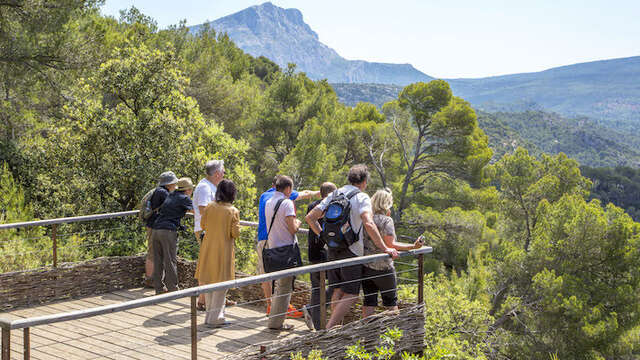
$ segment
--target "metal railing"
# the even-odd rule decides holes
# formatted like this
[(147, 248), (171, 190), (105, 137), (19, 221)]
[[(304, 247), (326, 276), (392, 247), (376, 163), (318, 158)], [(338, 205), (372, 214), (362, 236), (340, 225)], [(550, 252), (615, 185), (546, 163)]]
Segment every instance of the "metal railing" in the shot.
[[(12, 320), (0, 318), (0, 327), (2, 331), (2, 345), (1, 360), (9, 360), (11, 355), (11, 331), (23, 329), (23, 353), (24, 359), (30, 359), (30, 328), (50, 324), (93, 317), (148, 306), (160, 304), (187, 297), (191, 298), (190, 320), (191, 340), (191, 359), (197, 359), (197, 315), (196, 302), (198, 295), (215, 291), (233, 289), (294, 276), (319, 272), (320, 276), (320, 289), (326, 289), (326, 272), (335, 269), (346, 266), (367, 264), (383, 259), (388, 258), (388, 254), (376, 254), (316, 264), (212, 284), (200, 286), (154, 296), (98, 307), (56, 314)], [(55, 228), (58, 224), (106, 219), (136, 215), (138, 211), (132, 211), (104, 214), (26, 222), (10, 224), (0, 224), (0, 230), (21, 228), (33, 226), (52, 226), (52, 249), (55, 260), (56, 251)], [(424, 277), (423, 260), (424, 255), (432, 252), (432, 247), (423, 247), (418, 249), (400, 252), (399, 257), (405, 257), (414, 256), (418, 258), (417, 275), (418, 292), (417, 297), (417, 303), (423, 303), (424, 295), (423, 281)], [(326, 328), (326, 308), (327, 302), (325, 291), (320, 291), (320, 313), (321, 327)], [(242, 226), (257, 226), (256, 222), (240, 221)], [(308, 232), (308, 229), (300, 229), (300, 232)], [(58, 262), (54, 260), (54, 268)]]
[[(58, 225), (101, 220), (105, 220), (123, 217), (137, 216), (140, 210), (133, 210), (131, 211), (115, 212), (82, 216), (61, 218), (24, 222), (5, 224), (0, 224), (0, 230), (6, 230), (42, 226), (51, 226), (51, 232), (50, 236), (51, 240), (51, 244), (52, 264), (53, 268), (57, 268), (58, 264), (58, 232), (57, 234)], [(247, 221), (240, 221), (240, 226), (248, 226), (257, 227), (259, 223)], [(308, 229), (300, 229), (299, 233), (308, 233)], [(187, 214), (187, 216), (192, 216), (191, 214)]]

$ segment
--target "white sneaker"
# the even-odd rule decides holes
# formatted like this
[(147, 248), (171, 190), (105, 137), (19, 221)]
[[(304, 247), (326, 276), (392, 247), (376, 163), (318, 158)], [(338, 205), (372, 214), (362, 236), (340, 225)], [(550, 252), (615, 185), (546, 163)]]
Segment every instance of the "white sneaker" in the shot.
[(314, 330), (314, 326), (312, 318), (308, 310), (306, 305), (302, 307), (302, 311), (304, 315), (304, 320), (309, 330), (313, 331)]

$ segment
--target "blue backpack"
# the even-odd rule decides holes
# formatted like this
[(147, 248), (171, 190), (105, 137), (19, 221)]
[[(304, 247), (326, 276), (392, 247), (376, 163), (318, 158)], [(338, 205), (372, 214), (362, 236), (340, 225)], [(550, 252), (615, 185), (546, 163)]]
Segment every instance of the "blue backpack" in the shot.
[(324, 220), (320, 237), (327, 245), (331, 249), (343, 249), (347, 248), (359, 240), (359, 230), (357, 233), (352, 227), (350, 219), (351, 208), (350, 199), (361, 191), (354, 190), (347, 194), (341, 193), (336, 190), (333, 194), (331, 200), (324, 213)]

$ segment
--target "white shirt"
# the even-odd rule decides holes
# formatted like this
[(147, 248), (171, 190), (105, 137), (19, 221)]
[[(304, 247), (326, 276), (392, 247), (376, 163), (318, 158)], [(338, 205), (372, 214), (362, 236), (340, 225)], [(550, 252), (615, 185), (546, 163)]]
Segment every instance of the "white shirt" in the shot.
[[(287, 225), (286, 218), (290, 216), (296, 216), (295, 208), (292, 200), (289, 199), (281, 192), (276, 191), (272, 197), (266, 202), (265, 209), (265, 215), (268, 234), (268, 244), (269, 248), (274, 248), (294, 244), (297, 240), (295, 234), (291, 234)], [(284, 199), (279, 207), (273, 222), (273, 226), (271, 229), (271, 221), (273, 217), (275, 206), (280, 199)]]
[(206, 206), (211, 202), (215, 201), (215, 195), (217, 188), (215, 185), (205, 178), (203, 178), (198, 184), (195, 188), (193, 194), (194, 216), (194, 232), (201, 231), (202, 229), (200, 223), (201, 219), (201, 215), (199, 210), (199, 206)]
[[(354, 254), (358, 256), (364, 256), (364, 245), (363, 241), (364, 231), (361, 215), (366, 212), (373, 214), (370, 197), (365, 192), (360, 192), (354, 196), (350, 200), (351, 207), (350, 218), (352, 229), (359, 234), (359, 239), (348, 248)], [(319, 204), (316, 206), (324, 212), (333, 198), (333, 193), (328, 196)], [(336, 191), (346, 195), (355, 190), (359, 190), (358, 188), (352, 185), (346, 185)]]

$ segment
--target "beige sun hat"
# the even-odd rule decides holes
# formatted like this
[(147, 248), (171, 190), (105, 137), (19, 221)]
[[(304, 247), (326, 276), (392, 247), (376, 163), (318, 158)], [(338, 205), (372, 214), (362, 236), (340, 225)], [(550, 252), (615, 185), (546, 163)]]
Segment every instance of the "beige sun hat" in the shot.
[(176, 190), (181, 191), (190, 190), (188, 189), (193, 189), (194, 187), (193, 183), (191, 179), (187, 177), (183, 177), (178, 180)]

